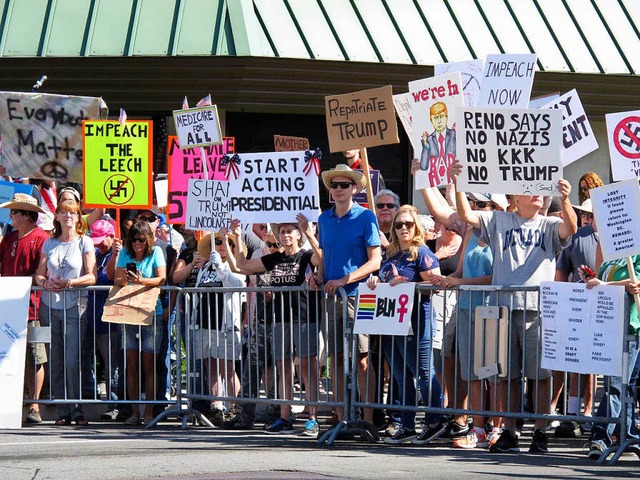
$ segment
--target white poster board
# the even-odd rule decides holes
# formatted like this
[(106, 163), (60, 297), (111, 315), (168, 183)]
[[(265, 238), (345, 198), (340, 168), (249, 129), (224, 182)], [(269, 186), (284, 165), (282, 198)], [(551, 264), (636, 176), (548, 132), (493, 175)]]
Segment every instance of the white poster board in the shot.
[(172, 111), (180, 148), (184, 149), (186, 148), (201, 147), (222, 144), (223, 140), (219, 122), (217, 107), (216, 105), (211, 105), (206, 107)]
[(613, 180), (618, 181), (640, 177), (640, 111), (635, 111), (609, 114), (605, 115), (607, 128), (607, 134)]
[(435, 315), (436, 319), (436, 330), (433, 341), (433, 349), (441, 349), (446, 327), (456, 307), (458, 294), (455, 290), (441, 290), (432, 292), (431, 299), (431, 307), (432, 315)]
[(562, 141), (562, 114), (557, 110), (519, 109), (508, 110), (464, 107), (456, 109), (457, 139), (458, 159), (463, 167), (457, 182), (458, 191), (466, 192), (541, 195), (557, 195), (557, 182), (564, 177), (561, 155)]
[(168, 206), (168, 179), (161, 179), (154, 182), (156, 201), (156, 205), (160, 208)]
[(229, 207), (234, 219), (238, 219), (243, 223), (288, 222), (295, 221), (297, 213), (303, 213), (309, 221), (316, 221), (320, 213), (318, 170), (313, 166), (314, 158), (305, 158), (305, 151), (283, 152), (241, 154), (236, 157), (237, 163), (231, 158), (230, 163), (231, 173), (229, 177)]
[(434, 65), (434, 75), (438, 76), (448, 74), (454, 72), (460, 72), (463, 90), (464, 102), (464, 106), (474, 107), (478, 105), (479, 97), (482, 86), (483, 72), (483, 60), (479, 59), (467, 60), (469, 61), (451, 62)]
[(640, 223), (637, 216), (640, 211), (640, 187), (636, 178), (592, 189), (590, 191), (595, 221), (597, 225), (604, 261), (614, 260), (633, 255), (640, 254)]
[(375, 290), (371, 290), (365, 283), (360, 283), (358, 289), (358, 296), (353, 333), (360, 334), (372, 334), (406, 336), (411, 334), (411, 319), (415, 289), (415, 283), (402, 283), (392, 287), (389, 283), (381, 283), (377, 285)]
[(222, 228), (230, 228), (231, 212), (229, 193), (229, 182), (213, 180), (189, 179), (187, 202), (185, 227), (192, 230), (217, 231)]
[(577, 91), (574, 89), (570, 91), (546, 104), (542, 107), (547, 109), (552, 108), (560, 110), (563, 116), (562, 139), (563, 144), (562, 155), (562, 162), (565, 167), (568, 165), (598, 148), (598, 144), (579, 97)]
[(405, 93), (393, 95), (393, 100), (395, 111), (401, 122), (410, 141), (413, 137), (412, 112), (412, 102), (410, 93)]
[(542, 343), (542, 368), (576, 373), (618, 376), (622, 375), (622, 354), (625, 329), (624, 304), (625, 287), (605, 285), (587, 289), (585, 284), (561, 282), (541, 282)]
[(454, 122), (454, 114), (456, 107), (462, 107), (464, 103), (460, 72), (454, 72), (450, 74), (413, 81), (408, 84), (412, 102), (413, 136), (411, 141), (415, 157), (420, 160), (420, 169), (415, 173), (414, 181), (416, 189), (449, 184), (453, 182), (448, 174), (448, 168), (456, 157), (456, 126)]
[(489, 54), (486, 58), (478, 103), (478, 107), (513, 108), (528, 108), (536, 64), (536, 54)]
[(21, 428), (22, 420), (22, 408), (24, 385), (24, 378), (27, 338), (27, 326), (30, 290), (32, 283), (32, 277), (0, 277), (0, 302), (3, 314), (0, 320), (0, 392), (0, 428)]

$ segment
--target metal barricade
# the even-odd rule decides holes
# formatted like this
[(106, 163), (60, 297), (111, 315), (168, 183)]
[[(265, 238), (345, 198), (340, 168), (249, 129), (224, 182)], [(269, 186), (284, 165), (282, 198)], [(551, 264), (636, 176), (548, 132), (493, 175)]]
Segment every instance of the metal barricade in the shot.
[[(102, 311), (111, 286), (93, 286), (66, 290), (61, 294), (62, 308), (51, 308), (45, 297), (49, 293), (37, 287), (33, 287), (34, 293), (40, 297), (39, 308), (35, 313), (39, 322), (29, 326), (27, 340), (31, 352), (27, 357), (27, 380), (30, 392), (41, 391), (37, 398), (24, 398), (24, 404), (36, 403), (57, 406), (59, 418), (75, 421), (84, 417), (82, 404), (104, 405), (103, 419), (114, 420), (128, 418), (130, 424), (153, 424), (152, 420), (168, 406), (177, 404), (176, 387), (180, 382), (182, 356), (175, 346), (171, 313), (174, 309), (178, 287), (162, 287), (151, 325), (142, 326), (102, 322)], [(145, 413), (138, 411), (144, 405)]]

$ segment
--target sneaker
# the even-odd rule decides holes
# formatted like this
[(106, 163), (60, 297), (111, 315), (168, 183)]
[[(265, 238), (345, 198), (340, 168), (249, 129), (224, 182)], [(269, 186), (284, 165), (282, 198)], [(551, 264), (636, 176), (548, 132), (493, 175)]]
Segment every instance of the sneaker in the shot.
[(305, 424), (304, 431), (303, 429), (302, 435), (308, 436), (310, 437), (317, 438), (319, 434), (319, 426), (316, 420), (314, 419), (309, 419)]
[(463, 437), (457, 437), (453, 442), (453, 447), (456, 448), (470, 449), (477, 448), (486, 448), (488, 445), (487, 436), (483, 429), (479, 428), (474, 428), (470, 433)]
[(384, 443), (391, 444), (399, 444), (412, 443), (412, 440), (416, 439), (417, 435), (415, 429), (410, 430), (400, 427), (392, 436), (384, 439)]
[(556, 429), (554, 433), (555, 437), (562, 438), (574, 438), (580, 434), (580, 428), (578, 423), (574, 421), (562, 421)]
[(493, 445), (497, 442), (500, 437), (502, 433), (502, 429), (498, 427), (493, 427), (491, 431), (487, 434), (487, 442), (489, 447)]
[(490, 448), (490, 453), (505, 453), (520, 452), (518, 438), (509, 431), (505, 429), (502, 433), (497, 441)]
[(263, 431), (268, 434), (291, 434), (295, 433), (295, 429), (293, 428), (293, 424), (289, 421), (279, 418), (270, 426)]
[(432, 427), (430, 426), (425, 426), (420, 434), (419, 434), (413, 439), (411, 441), (412, 444), (423, 445), (428, 443), (442, 436), (446, 429), (446, 425), (439, 423)]
[(398, 429), (402, 428), (402, 424), (399, 422), (393, 422), (388, 425), (388, 426), (384, 432), (384, 436), (387, 437), (391, 437), (395, 434)]
[(26, 416), (25, 420), (27, 424), (37, 424), (42, 423), (41, 413), (34, 408), (30, 408)]
[(222, 426), (221, 425), (224, 421), (224, 414), (222, 410), (217, 408), (213, 408), (213, 409), (206, 413), (205, 416), (214, 426), (218, 427)]
[(533, 435), (532, 441), (529, 449), (529, 453), (548, 453), (548, 437), (546, 433), (541, 429), (535, 429)]
[(442, 436), (445, 438), (454, 438), (463, 437), (469, 434), (471, 430), (469, 423), (465, 423), (465, 425), (460, 425), (453, 420), (448, 422), (445, 428), (445, 432)]
[(220, 424), (220, 428), (224, 430), (253, 430), (254, 426), (254, 421), (245, 418), (240, 412), (230, 419), (231, 420), (224, 421)]
[(119, 411), (118, 409), (110, 409), (100, 415), (100, 420), (112, 421), (116, 421), (118, 417)]
[(594, 460), (598, 460), (601, 456), (609, 447), (608, 443), (603, 439), (592, 439), (588, 444), (588, 452), (587, 454), (590, 459)]

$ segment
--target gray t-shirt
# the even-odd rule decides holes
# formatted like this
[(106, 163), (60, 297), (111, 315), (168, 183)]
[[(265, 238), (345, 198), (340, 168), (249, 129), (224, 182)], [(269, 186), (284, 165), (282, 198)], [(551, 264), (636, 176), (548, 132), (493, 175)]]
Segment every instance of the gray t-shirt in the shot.
[[(94, 246), (92, 240), (87, 236), (83, 236), (68, 242), (62, 242), (55, 238), (48, 238), (43, 245), (42, 252), (47, 255), (47, 278), (53, 279), (54, 278), (73, 279), (78, 278), (86, 273), (84, 267), (84, 255), (90, 252), (94, 252)], [(43, 292), (41, 299), (46, 305), (57, 309), (68, 308), (78, 303), (79, 290), (72, 290), (67, 291), (64, 300), (62, 293)]]
[(598, 235), (590, 224), (578, 229), (576, 234), (571, 237), (571, 242), (567, 248), (563, 250), (558, 259), (556, 268), (566, 273), (572, 282), (579, 282), (581, 279), (578, 273), (578, 268), (582, 265), (586, 265), (595, 270), (595, 258)]
[[(547, 217), (538, 215), (533, 219), (526, 219), (513, 212), (493, 211), (495, 212), (479, 212), (481, 225), (479, 240), (488, 244), (493, 252), (493, 285), (508, 286), (538, 286), (543, 281), (553, 281), (555, 277), (556, 255), (570, 243), (570, 237), (561, 242), (558, 232), (562, 220), (556, 217)], [(513, 306), (509, 295), (500, 295), (500, 305), (511, 306), (516, 310), (538, 310), (538, 294), (533, 292), (516, 292), (513, 296)]]

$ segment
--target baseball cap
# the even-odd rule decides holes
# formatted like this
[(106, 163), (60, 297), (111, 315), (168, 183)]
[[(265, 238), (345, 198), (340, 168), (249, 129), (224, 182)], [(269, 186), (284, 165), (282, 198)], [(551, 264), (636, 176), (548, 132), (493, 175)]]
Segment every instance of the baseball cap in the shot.
[(91, 237), (95, 246), (103, 242), (106, 237), (111, 235), (115, 236), (115, 230), (113, 225), (109, 221), (105, 220), (98, 220), (91, 225), (90, 233), (90, 237)]

